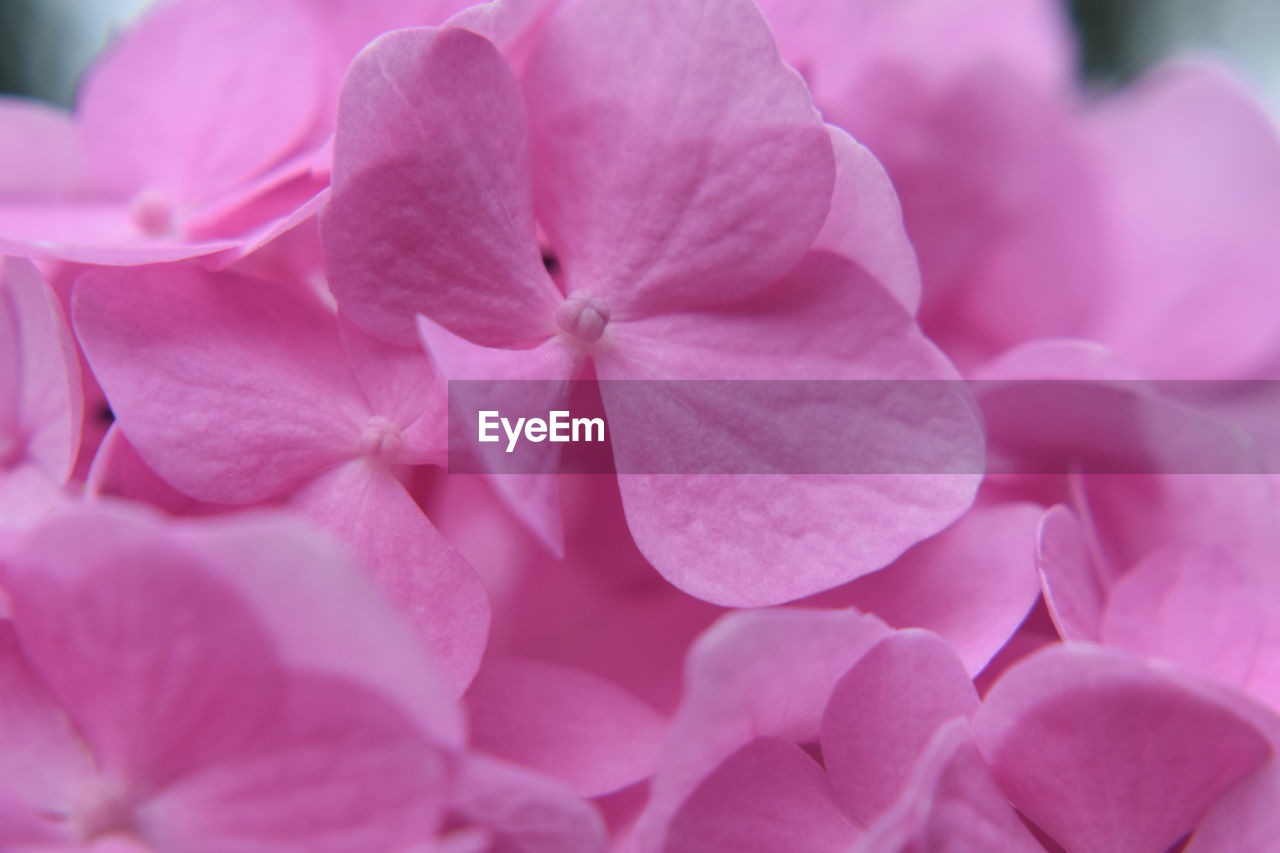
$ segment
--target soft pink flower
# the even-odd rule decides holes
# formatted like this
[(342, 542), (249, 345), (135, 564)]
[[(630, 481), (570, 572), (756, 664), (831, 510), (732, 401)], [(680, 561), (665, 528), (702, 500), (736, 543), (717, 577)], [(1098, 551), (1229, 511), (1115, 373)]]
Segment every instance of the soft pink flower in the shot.
[[(956, 374), (911, 321), (914, 267), (904, 255), (906, 244), (849, 238), (852, 210), (892, 234), (898, 213), (875, 161), (837, 133), (842, 180), (879, 189), (877, 211), (841, 200), (840, 219), (810, 252), (829, 217), (837, 172), (832, 140), (795, 75), (782, 66), (760, 14), (746, 2), (653, 4), (591, 0), (563, 8), (547, 21), (523, 66), (514, 71), (491, 42), (461, 29), (402, 31), (379, 39), (355, 61), (344, 85), (335, 150), (334, 194), (322, 217), (326, 264), (340, 308), (354, 323), (387, 340), (408, 344), (419, 312), (423, 341), (449, 378), (574, 378), (588, 357), (600, 379), (744, 379), (947, 378)], [(876, 569), (955, 518), (971, 499), (974, 477), (664, 476), (623, 472), (620, 481), (628, 523), (642, 552), (666, 578), (685, 591), (720, 604), (760, 605), (811, 594)], [(561, 546), (554, 485), (499, 477), (499, 489), (553, 551)], [(699, 424), (705, 441), (753, 459), (760, 449), (721, 412)], [(615, 444), (646, 429), (645, 413), (610, 395), (604, 388)], [(911, 416), (950, 419), (957, 454), (977, 442), (975, 427), (959, 398), (953, 410)], [(892, 282), (886, 287), (828, 249), (876, 245), (867, 264)], [(827, 429), (838, 413), (816, 406), (798, 409), (795, 433)], [(540, 263), (539, 227), (562, 271), (554, 277)], [(672, 398), (654, 404), (678, 411), (682, 401)]]
[(3, 626), (4, 709), (0, 836), (6, 842), (84, 844), (119, 833), (159, 850), (388, 850), (427, 838), (437, 829), (448, 805), (462, 729), (456, 703), (410, 631), (331, 542), (280, 516), (248, 516), (218, 522), (168, 523), (136, 510), (106, 508), (66, 512), (34, 528), (5, 560), (3, 577), (12, 619)]
[[(305, 288), (287, 281), (264, 282), (184, 265), (90, 271), (75, 284), (76, 332), (117, 416), (119, 427), (142, 459), (175, 489), (202, 502), (241, 505), (282, 501), (322, 525), (350, 547), (421, 632), (444, 665), (454, 688), (461, 691), (479, 664), (488, 623), (488, 604), (475, 573), (427, 520), (396, 478), (398, 466), (436, 462), (442, 457), (441, 413), (432, 408), (432, 369), (422, 353), (382, 343), (342, 323)], [(105, 452), (126, 452), (108, 445)]]

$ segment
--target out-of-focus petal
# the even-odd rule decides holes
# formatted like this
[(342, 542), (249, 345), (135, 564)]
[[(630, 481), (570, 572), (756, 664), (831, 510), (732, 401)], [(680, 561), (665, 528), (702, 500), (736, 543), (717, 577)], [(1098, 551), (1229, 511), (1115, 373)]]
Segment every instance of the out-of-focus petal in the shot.
[(901, 206), (892, 184), (882, 165), (869, 150), (839, 128), (829, 125), (836, 161), (836, 177), (830, 212), (812, 247), (841, 255), (856, 262), (898, 299), (910, 314), (914, 314), (919, 308), (922, 288), (919, 264), (902, 220)]
[(1276, 223), (1280, 218), (1280, 145), (1273, 122), (1256, 98), (1224, 71), (1207, 63), (1180, 62), (1163, 65), (1098, 109), (1089, 122), (1107, 180), (1109, 225), (1107, 245), (1116, 257), (1118, 281), (1108, 291), (1094, 334), (1152, 377), (1179, 379), (1273, 376), (1280, 367), (1280, 324), (1274, 312), (1256, 310), (1271, 297), (1280, 263)]
[(820, 742), (824, 763), (838, 797), (848, 813), (868, 827), (897, 800), (917, 761), (939, 727), (953, 717), (969, 718), (978, 708), (978, 695), (964, 667), (948, 644), (936, 635), (920, 630), (905, 630), (886, 637), (859, 659), (835, 686), (824, 713)]
[(309, 674), (289, 674), (282, 679), (281, 694), (270, 716), (261, 722), (251, 741), (238, 751), (164, 789), (142, 806), (136, 819), (148, 840), (159, 849), (217, 853), (233, 849), (258, 853), (335, 853), (399, 849), (434, 832), (447, 806), (450, 780), (448, 761), (395, 707), (380, 696), (335, 679)]
[(1042, 518), (1037, 537), (1036, 563), (1040, 575), (1045, 603), (1060, 636), (1066, 640), (1101, 641), (1107, 586), (1100, 577), (1088, 547), (1085, 531), (1079, 519), (1069, 507), (1060, 504), (1049, 509)]
[(541, 772), (565, 784), (584, 797), (606, 794), (648, 777), (654, 768), (664, 732), (664, 720), (652, 709), (611, 682), (580, 669), (529, 659), (506, 658), (486, 661), (466, 694), (472, 747)]
[(1241, 851), (1255, 851), (1265, 853), (1276, 849), (1276, 842), (1280, 835), (1280, 812), (1275, 808), (1280, 799), (1280, 760), (1273, 758), (1259, 770), (1218, 801), (1209, 811), (1201, 822), (1186, 848), (1187, 853), (1237, 853)]
[(10, 258), (4, 261), (3, 271), (4, 287), (19, 344), (20, 386), (18, 396), (17, 424), (25, 439), (25, 456), (37, 462), (56, 482), (64, 482), (70, 476), (79, 446), (83, 408), (79, 357), (57, 297), (30, 261)]
[(696, 853), (731, 850), (746, 853), (773, 853), (784, 850), (811, 853), (843, 853), (858, 838), (859, 829), (841, 810), (832, 787), (820, 765), (795, 744), (763, 736), (742, 747), (711, 773), (685, 801), (671, 823), (663, 853)]
[(952, 850), (981, 851), (1007, 851), (1011, 853), (1042, 853), (1044, 847), (1035, 840), (999, 790), (970, 738), (968, 724), (962, 720), (954, 720), (941, 726), (924, 749), (898, 801), (850, 853), (945, 853)]
[(84, 171), (83, 153), (73, 117), (63, 110), (37, 101), (5, 96), (0, 98), (0, 182), (0, 198), (7, 201), (26, 198), (58, 198), (72, 194), (83, 187)]
[(506, 763), (478, 755), (470, 755), (464, 763), (456, 786), (453, 807), (458, 816), (486, 829), (499, 839), (500, 849), (532, 853), (603, 853), (607, 847), (605, 827), (599, 813), (594, 806), (577, 797), (567, 788), (545, 777)]
[(1245, 586), (1238, 570), (1226, 555), (1210, 549), (1169, 546), (1155, 552), (1123, 575), (1111, 588), (1102, 624), (1102, 641), (1146, 656), (1170, 659), (1203, 676), (1242, 688), (1254, 669), (1263, 638), (1264, 618), (1255, 601), (1256, 593)]
[(688, 654), (685, 670), (686, 695), (670, 724), (659, 769), (651, 784), (651, 800), (636, 826), (635, 839), (639, 851), (661, 851), (670, 820), (697, 785), (723, 761), (755, 737), (778, 737), (798, 743), (816, 742), (824, 708), (833, 686), (843, 673), (890, 630), (879, 620), (852, 610), (775, 609), (738, 612), (722, 618), (700, 637)]
[(180, 212), (211, 201), (281, 159), (310, 131), (318, 104), (318, 39), (308, 16), (291, 0), (187, 0), (158, 8), (125, 35), (89, 73), (79, 94), (78, 117), (98, 179), (128, 193), (146, 188), (161, 194)]

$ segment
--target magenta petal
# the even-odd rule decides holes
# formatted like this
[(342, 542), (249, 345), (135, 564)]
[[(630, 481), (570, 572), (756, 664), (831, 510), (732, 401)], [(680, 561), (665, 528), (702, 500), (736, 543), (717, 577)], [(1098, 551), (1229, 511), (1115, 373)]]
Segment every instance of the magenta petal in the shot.
[(698, 639), (688, 654), (685, 671), (686, 696), (670, 724), (658, 771), (651, 784), (651, 800), (636, 827), (640, 851), (660, 851), (669, 821), (700, 782), (736, 750), (757, 737), (777, 737), (801, 743), (817, 741), (824, 707), (835, 683), (848, 668), (890, 631), (881, 621), (853, 610), (813, 610), (783, 608), (733, 613), (720, 619)]
[(836, 177), (830, 212), (812, 248), (831, 252), (856, 262), (900, 301), (909, 313), (915, 314), (920, 305), (922, 284), (919, 264), (903, 223), (901, 206), (892, 184), (882, 165), (870, 151), (839, 128), (829, 125), (836, 161)]
[(307, 484), (288, 499), (290, 505), (334, 535), (350, 548), (394, 606), (412, 622), (441, 666), (450, 689), (460, 695), (478, 669), (489, 625), (489, 605), (483, 586), (473, 568), (437, 531), (392, 474), (372, 460), (356, 459), (336, 467)]
[(782, 64), (765, 20), (749, 0), (711, 0), (689, 3), (624, 0), (591, 0), (566, 5), (548, 24), (522, 78), (529, 105), (538, 216), (565, 271), (567, 291), (589, 288), (609, 301), (617, 318), (682, 309), (739, 298), (779, 279), (801, 260), (827, 216), (834, 178), (832, 144), (799, 76)]
[(524, 853), (604, 853), (607, 847), (605, 828), (598, 810), (561, 785), (545, 777), (503, 762), (472, 753), (463, 764), (455, 787), (453, 807), (457, 816), (487, 830), (499, 840), (497, 846), (481, 845), (479, 851), (508, 850)]
[[(56, 296), (33, 264), (26, 260), (6, 259), (3, 266), (3, 289), (0, 298), (8, 297), (8, 310), (18, 346), (19, 381), (16, 424), (24, 444), (24, 455), (37, 463), (55, 482), (65, 482), (71, 473), (79, 447), (83, 408), (79, 357)], [(0, 414), (0, 441), (4, 436), (4, 417)], [(0, 377), (0, 393), (5, 393), (6, 380)], [(0, 398), (0, 411), (8, 402)], [(7, 354), (0, 352), (0, 358), (8, 358)], [(0, 368), (0, 376), (8, 371)]]
[(1036, 560), (1046, 605), (1060, 636), (1066, 640), (1101, 641), (1103, 614), (1106, 605), (1107, 587), (1101, 579), (1088, 545), (1085, 530), (1080, 520), (1070, 508), (1060, 504), (1045, 512), (1038, 531)]
[(860, 830), (841, 811), (831, 786), (820, 765), (798, 746), (775, 738), (761, 737), (743, 746), (708, 776), (688, 798), (671, 822), (663, 853), (702, 853), (706, 851), (740, 851), (744, 853), (775, 853), (779, 851), (804, 851), (808, 853), (844, 853), (857, 838)]
[(868, 826), (897, 799), (919, 756), (942, 723), (957, 717), (969, 718), (978, 707), (978, 695), (963, 665), (949, 645), (937, 635), (913, 629), (891, 634), (866, 653), (837, 683), (825, 710), (820, 741), (824, 762), (840, 801), (854, 818)]
[(107, 57), (89, 72), (80, 94), (78, 114), (86, 142), (100, 177), (126, 193), (146, 188), (163, 194), (180, 212), (208, 202), (270, 166), (303, 139), (315, 118), (318, 99), (317, 75), (319, 59), (316, 35), (306, 14), (290, 0), (186, 0), (158, 8), (113, 46)]
[(1166, 850), (1196, 825), (1215, 800), (1265, 762), (1272, 754), (1271, 746), (1254, 726), (1211, 690), (1117, 651), (1085, 644), (1053, 646), (1014, 666), (992, 687), (974, 720), (974, 737), (1000, 786), (1014, 806), (1067, 849), (1106, 853)]
[(473, 748), (539, 771), (566, 784), (578, 794), (591, 797), (607, 794), (648, 777), (653, 771), (664, 731), (664, 720), (655, 711), (613, 683), (583, 670), (535, 660), (504, 659), (487, 661), (466, 693)]
[(331, 201), (321, 216), (325, 263), (333, 292), (346, 316), (371, 334), (403, 346), (416, 346), (415, 314), (421, 313), (467, 338), (486, 345), (506, 345), (547, 336), (554, 331), (553, 315), (560, 298), (540, 259), (530, 199), (526, 120), (517, 79), (495, 47), (481, 36), (456, 28), (399, 30), (378, 39), (356, 58), (343, 84), (335, 143)]
[(1201, 822), (1186, 849), (1186, 853), (1234, 853), (1238, 851), (1270, 851), (1275, 849), (1276, 841), (1280, 836), (1280, 813), (1275, 806), (1280, 800), (1280, 761), (1274, 758), (1216, 803)]
[[(920, 398), (909, 381), (889, 387), (909, 397), (887, 405), (878, 395), (885, 385), (856, 386), (875, 393), (864, 406), (815, 394), (812, 403), (794, 406), (784, 427), (769, 407), (740, 394), (713, 410), (705, 401), (693, 409), (680, 396), (689, 387), (681, 383), (646, 383), (654, 403), (615, 381), (602, 387), (620, 483), (629, 526), (642, 552), (670, 582), (692, 595), (727, 606), (766, 606), (826, 590), (883, 567), (911, 546), (949, 525), (971, 505), (980, 476), (983, 439), (960, 382), (920, 384), (941, 393)], [(669, 315), (609, 325), (612, 346), (595, 357), (601, 379), (781, 379), (807, 381), (834, 379), (959, 379), (950, 364), (923, 335), (899, 302), (847, 260), (816, 251), (789, 277), (749, 299), (718, 310)], [(791, 436), (831, 437), (833, 423), (846, 430), (887, 437), (883, 473), (787, 473), (773, 437), (783, 428)], [(782, 474), (649, 474), (626, 470), (631, 441), (642, 445), (670, 416), (679, 435), (695, 430), (717, 459), (741, 459), (752, 465), (777, 464)], [(973, 466), (960, 473), (895, 473), (895, 453)], [(692, 426), (687, 411), (711, 413)], [(863, 445), (848, 444), (841, 451), (857, 454)]]
[(1034, 540), (1042, 510), (1035, 504), (1014, 502), (975, 506), (955, 524), (912, 548), (887, 568), (860, 578), (831, 596), (875, 614), (897, 628), (922, 627), (946, 638), (971, 675), (977, 676), (1016, 631), (1040, 596), (1040, 586), (1033, 566)]
[(1043, 853), (1044, 847), (1037, 842), (999, 790), (971, 740), (967, 723), (961, 720), (953, 720), (941, 726), (924, 749), (899, 800), (850, 853), (947, 853), (951, 851), (1000, 851), (1004, 853)]
[(1263, 638), (1264, 618), (1255, 602), (1256, 593), (1247, 587), (1229, 558), (1216, 550), (1170, 546), (1156, 551), (1121, 577), (1112, 587), (1102, 625), (1102, 641), (1143, 655), (1170, 659), (1203, 676), (1238, 687), (1243, 686), (1253, 672)]
[(74, 310), (77, 335), (124, 431), (143, 459), (167, 481), (192, 497), (211, 502), (251, 503), (275, 496), (338, 461), (358, 454), (361, 430), (371, 414), (348, 366), (332, 316), (300, 287), (205, 272), (193, 267), (163, 267), (123, 270), (94, 270), (82, 276), (75, 285)]

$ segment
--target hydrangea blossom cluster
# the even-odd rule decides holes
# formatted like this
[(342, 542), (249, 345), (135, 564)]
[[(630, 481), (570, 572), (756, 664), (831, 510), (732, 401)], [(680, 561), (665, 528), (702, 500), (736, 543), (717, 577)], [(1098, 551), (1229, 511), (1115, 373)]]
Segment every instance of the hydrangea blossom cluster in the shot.
[[(696, 380), (929, 382), (1086, 381), (1163, 418), (1153, 379), (1272, 380), (1280, 368), (1280, 136), (1245, 84), (1209, 59), (1169, 60), (1113, 94), (1084, 91), (1064, 10), (1053, 0), (181, 0), (167, 0), (122, 34), (87, 73), (73, 111), (0, 98), (0, 820), (0, 850), (102, 853), (686, 853), (1233, 852), (1280, 850), (1280, 513), (1266, 464), (1245, 473), (1003, 470), (994, 463), (1031, 444), (1070, 453), (1112, 423), (1094, 405), (999, 407), (994, 399), (869, 398), (864, 416), (902, 429), (904, 455), (919, 424), (943, 425), (946, 452), (990, 458), (988, 470), (722, 473), (628, 470), (616, 441), (614, 474), (450, 472), (450, 380), (526, 380), (545, 411), (594, 383), (611, 431), (643, 430), (653, 407), (695, 411), (698, 437), (751, 459), (767, 442), (714, 405), (699, 410), (679, 389)], [(829, 398), (799, 395), (785, 416), (793, 433), (818, 441), (836, 414)], [(617, 388), (636, 380), (658, 390), (640, 408)]]

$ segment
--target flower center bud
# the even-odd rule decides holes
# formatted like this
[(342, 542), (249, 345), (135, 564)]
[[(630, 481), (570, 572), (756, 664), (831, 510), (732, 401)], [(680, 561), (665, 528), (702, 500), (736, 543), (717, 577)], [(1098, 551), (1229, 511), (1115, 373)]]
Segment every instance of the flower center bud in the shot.
[(611, 317), (611, 311), (605, 301), (588, 290), (584, 289), (572, 292), (557, 310), (556, 321), (559, 327), (568, 334), (586, 343), (592, 343), (600, 339)]
[(129, 213), (136, 227), (148, 236), (162, 236), (174, 233), (174, 212), (172, 204), (159, 190), (148, 188), (137, 193), (130, 202)]
[(402, 444), (401, 429), (393, 422), (382, 415), (374, 415), (363, 427), (360, 440), (360, 454), (377, 459), (388, 464), (394, 463), (398, 456)]

